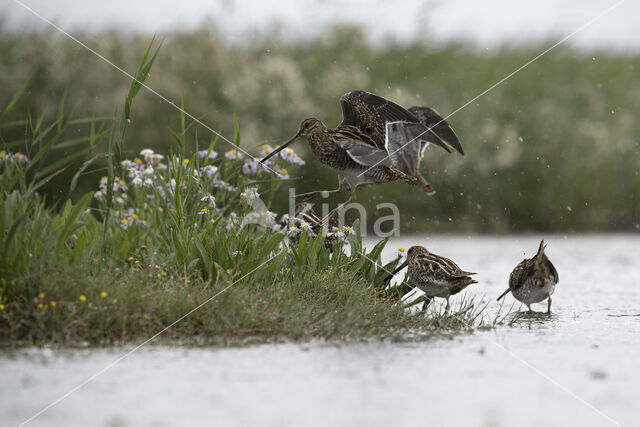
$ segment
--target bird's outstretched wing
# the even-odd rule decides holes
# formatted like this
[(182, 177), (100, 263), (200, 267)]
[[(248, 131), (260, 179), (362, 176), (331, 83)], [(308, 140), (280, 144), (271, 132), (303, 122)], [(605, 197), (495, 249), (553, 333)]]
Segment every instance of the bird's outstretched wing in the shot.
[(351, 91), (343, 95), (340, 99), (340, 103), (342, 108), (343, 120), (339, 127), (344, 126), (353, 126), (358, 128), (372, 139), (379, 150), (386, 150), (386, 124), (390, 122), (413, 123), (420, 125), (420, 120), (408, 110), (397, 104), (380, 96), (363, 91)]
[(438, 142), (441, 142), (457, 150), (460, 154), (464, 155), (463, 149), (455, 133), (447, 122), (432, 108), (421, 106), (413, 106), (407, 110), (420, 120), (419, 122), (431, 130), (423, 134), (420, 138), (432, 143), (443, 146)]
[(388, 156), (386, 151), (381, 150), (375, 147), (356, 140), (348, 139), (343, 139), (335, 141), (340, 148), (346, 151), (349, 156), (358, 164), (368, 167), (384, 166), (393, 167), (393, 160)]

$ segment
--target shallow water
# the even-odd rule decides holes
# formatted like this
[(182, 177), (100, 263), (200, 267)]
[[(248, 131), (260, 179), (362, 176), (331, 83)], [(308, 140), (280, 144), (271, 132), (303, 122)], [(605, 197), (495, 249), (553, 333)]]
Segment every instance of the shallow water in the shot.
[[(282, 426), (315, 425), (392, 426), (399, 425), (522, 426), (559, 425), (638, 425), (640, 385), (638, 358), (640, 351), (640, 235), (546, 236), (548, 255), (559, 271), (560, 282), (554, 295), (553, 316), (526, 316), (493, 329), (418, 342), (381, 342), (335, 345), (322, 343), (263, 345), (240, 348), (191, 348), (147, 346), (134, 353), (32, 421), (29, 425), (167, 426), (172, 425), (265, 425)], [(130, 347), (106, 349), (52, 351), (32, 349), (0, 353), (0, 425), (17, 425), (123, 355)], [(462, 268), (478, 272), (478, 283), (468, 293), (494, 299), (505, 289), (510, 270), (525, 256), (533, 256), (540, 240), (537, 236), (497, 237), (414, 237), (395, 240), (384, 255), (389, 260), (398, 245), (422, 244), (433, 252), (453, 258)], [(488, 310), (491, 315), (499, 306), (492, 302)], [(534, 305), (535, 310), (546, 310), (546, 303)]]

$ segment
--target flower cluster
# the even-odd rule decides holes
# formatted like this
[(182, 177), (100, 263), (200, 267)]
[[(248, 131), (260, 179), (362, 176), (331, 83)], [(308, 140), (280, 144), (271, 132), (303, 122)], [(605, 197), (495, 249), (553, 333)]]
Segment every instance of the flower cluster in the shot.
[(205, 159), (213, 160), (217, 158), (219, 154), (215, 151), (211, 149), (207, 150), (202, 150), (198, 151), (198, 155), (201, 159)]
[(29, 163), (29, 160), (27, 156), (19, 152), (13, 153), (2, 150), (0, 153), (0, 163)]
[(116, 212), (115, 216), (119, 226), (123, 229), (126, 230), (132, 226), (147, 227), (147, 222), (139, 218), (137, 214), (134, 213), (133, 209), (129, 209), (128, 211), (123, 214), (120, 212)]

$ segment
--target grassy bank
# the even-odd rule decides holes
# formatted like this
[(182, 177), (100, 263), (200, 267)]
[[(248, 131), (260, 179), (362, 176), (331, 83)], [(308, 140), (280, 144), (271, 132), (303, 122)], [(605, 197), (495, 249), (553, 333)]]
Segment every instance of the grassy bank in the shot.
[[(449, 119), (467, 152), (464, 158), (429, 148), (421, 170), (439, 192), (429, 199), (400, 184), (387, 184), (360, 191), (357, 198), (375, 215), (377, 202), (396, 202), (402, 215), (402, 232), (508, 232), (533, 230), (558, 231), (634, 231), (640, 225), (640, 125), (635, 118), (640, 106), (637, 55), (586, 53), (559, 46)], [(340, 122), (339, 96), (350, 89), (365, 89), (389, 97), (406, 106), (417, 104), (432, 105), (446, 116), (545, 49), (546, 45), (477, 52), (460, 45), (437, 45), (428, 40), (405, 44), (383, 43), (372, 47), (355, 28), (339, 28), (321, 40), (300, 43), (269, 37), (250, 45), (231, 45), (208, 29), (167, 35), (148, 84), (176, 103), (184, 96), (186, 109), (233, 140), (235, 110), (241, 128), (243, 145), (252, 148), (267, 141), (273, 144), (292, 135), (303, 118), (316, 116), (332, 126)], [(0, 41), (0, 100), (9, 100), (29, 75), (31, 80), (22, 101), (1, 131), (6, 141), (22, 138), (26, 113), (55, 117), (62, 94), (67, 93), (67, 105), (94, 116), (112, 118), (114, 109), (128, 93), (129, 79), (69, 40), (50, 33), (36, 33), (18, 38), (5, 33)], [(169, 105), (143, 90), (138, 97), (125, 149), (134, 154), (147, 146), (159, 152), (168, 153), (167, 127), (180, 128), (180, 119)], [(139, 35), (79, 34), (80, 38), (126, 70), (133, 70), (148, 38)], [(294, 147), (308, 164), (292, 173), (299, 179), (281, 185), (272, 210), (284, 213), (286, 188), (294, 184), (300, 192), (335, 187), (335, 176), (320, 167), (301, 141)], [(73, 200), (93, 188), (104, 171), (97, 171), (80, 179)], [(74, 167), (63, 171), (43, 193), (56, 194), (72, 178)], [(188, 153), (195, 151), (195, 137), (186, 141)], [(211, 132), (199, 127), (199, 136), (208, 138)]]
[[(240, 127), (234, 119), (234, 147), (220, 147), (217, 137), (199, 137), (196, 126), (180, 113), (177, 127), (164, 136), (174, 140), (169, 151), (159, 154), (148, 148), (127, 156), (133, 103), (141, 84), (132, 83), (118, 120), (75, 116), (62, 96), (54, 117), (28, 115), (20, 139), (10, 140), (4, 134), (0, 160), (0, 343), (7, 345), (35, 343), (93, 344), (141, 340), (170, 327), (162, 337), (197, 342), (320, 338), (339, 339), (391, 336), (412, 330), (425, 331), (466, 328), (473, 324), (480, 312), (465, 301), (451, 316), (433, 312), (426, 316), (413, 316), (399, 303), (400, 289), (388, 289), (384, 279), (401, 258), (383, 265), (379, 256), (387, 240), (368, 250), (363, 247), (358, 225), (328, 230), (335, 241), (332, 251), (324, 246), (324, 235), (314, 237), (304, 226), (289, 228), (269, 206), (280, 186), (291, 178), (288, 171), (304, 167), (304, 162), (291, 150), (262, 166), (242, 155)], [(26, 95), (26, 85), (9, 101), (0, 116), (0, 130), (15, 124), (11, 120)], [(156, 57), (150, 45), (135, 74), (140, 83), (146, 79)], [(93, 178), (93, 188), (73, 200), (80, 181)], [(64, 173), (70, 174), (63, 187), (59, 182), (54, 193), (45, 190)], [(286, 237), (296, 234), (298, 245), (288, 245)], [(95, 178), (96, 170), (105, 176)]]

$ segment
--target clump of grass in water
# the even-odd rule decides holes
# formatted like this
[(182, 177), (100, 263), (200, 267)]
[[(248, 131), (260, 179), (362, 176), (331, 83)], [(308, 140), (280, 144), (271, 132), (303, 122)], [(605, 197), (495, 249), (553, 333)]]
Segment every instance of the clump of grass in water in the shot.
[[(215, 138), (191, 156), (185, 156), (185, 142), (192, 137), (192, 126), (182, 114), (180, 131), (172, 132), (178, 149), (164, 156), (145, 149), (134, 159), (124, 159), (126, 135), (134, 99), (155, 58), (149, 45), (128, 96), (116, 135), (110, 139), (106, 175), (97, 185), (97, 191), (86, 193), (73, 203), (70, 197), (80, 177), (95, 160), (94, 146), (107, 135), (103, 121), (73, 118), (61, 102), (57, 118), (47, 125), (44, 116), (27, 122), (27, 138), (6, 144), (0, 168), (0, 272), (0, 339), (5, 343), (103, 343), (147, 338), (206, 301), (210, 301), (170, 329), (165, 337), (199, 339), (214, 342), (250, 338), (267, 339), (320, 337), (330, 339), (378, 337), (424, 327), (430, 322), (410, 314), (384, 291), (384, 277), (397, 265), (397, 260), (383, 266), (380, 255), (387, 240), (383, 240), (369, 252), (363, 247), (358, 224), (342, 232), (340, 240), (351, 247), (348, 254), (339, 243), (332, 254), (324, 246), (324, 235), (314, 239), (303, 232), (295, 249), (285, 246), (285, 234), (265, 205), (260, 224), (243, 224), (241, 219), (254, 217), (258, 192), (267, 201), (282, 180), (289, 176), (285, 166), (294, 167), (303, 162), (294, 152), (287, 152), (267, 170), (241, 154), (237, 147), (219, 155)], [(47, 203), (36, 192), (69, 166), (72, 159), (84, 162), (71, 181), (67, 197)], [(88, 137), (65, 137), (69, 124), (88, 126)], [(62, 156), (58, 150), (80, 146), (72, 156)], [(7, 150), (24, 146), (27, 157)], [(18, 100), (18, 95), (3, 112), (3, 118)], [(240, 144), (239, 127), (236, 121), (236, 144)]]

